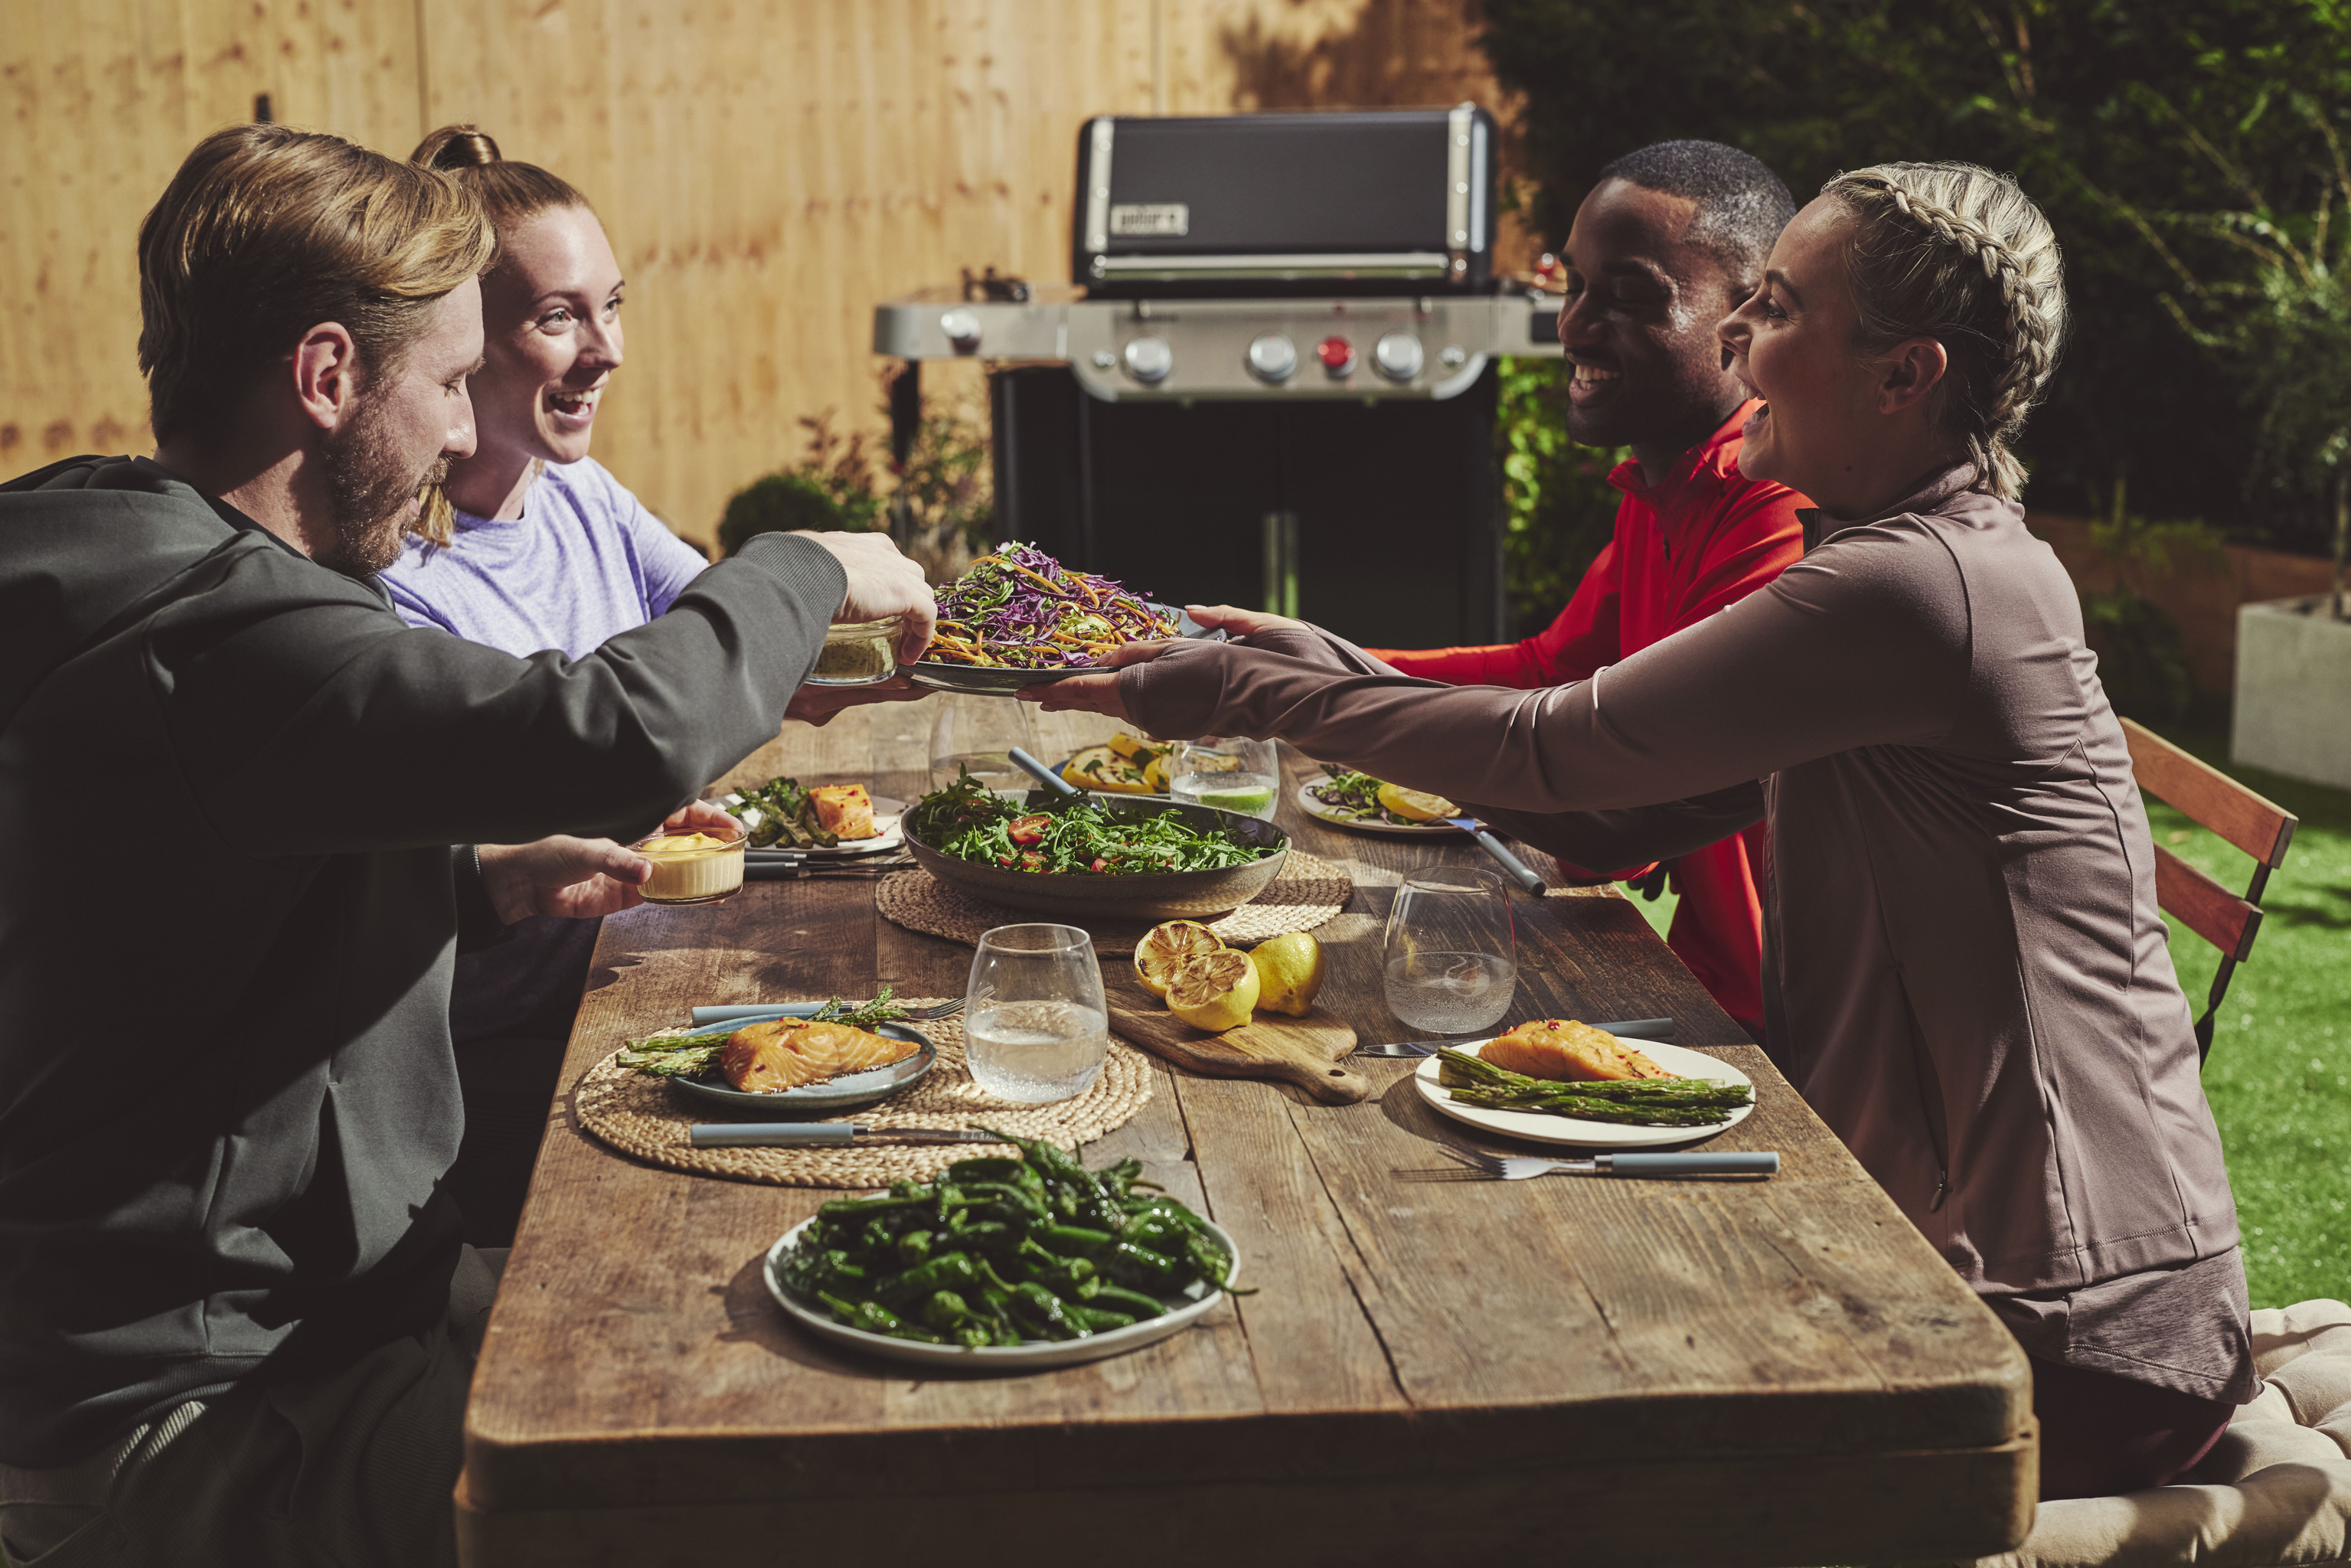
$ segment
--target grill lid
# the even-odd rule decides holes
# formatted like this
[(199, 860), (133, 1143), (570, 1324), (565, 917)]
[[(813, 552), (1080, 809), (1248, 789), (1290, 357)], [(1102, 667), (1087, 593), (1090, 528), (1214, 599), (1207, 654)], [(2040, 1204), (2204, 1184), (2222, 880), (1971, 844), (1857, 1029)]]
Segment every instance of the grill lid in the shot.
[(1484, 110), (1467, 102), (1452, 110), (1326, 112), (1180, 118), (1096, 117), (1081, 130), (1071, 276), (1095, 298), (1219, 294), (1393, 292), (1405, 279), (1417, 290), (1479, 292), (1491, 287), (1494, 120)]

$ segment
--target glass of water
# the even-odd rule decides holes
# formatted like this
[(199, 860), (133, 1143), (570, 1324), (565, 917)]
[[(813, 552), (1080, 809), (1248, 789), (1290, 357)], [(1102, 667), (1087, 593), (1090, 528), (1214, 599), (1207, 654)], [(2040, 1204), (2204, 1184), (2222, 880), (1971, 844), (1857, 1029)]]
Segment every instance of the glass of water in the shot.
[(1065, 1100), (1086, 1090), (1099, 1074), (1108, 1051), (1109, 1032), (1103, 987), (1091, 938), (1085, 931), (1070, 925), (1040, 923), (999, 926), (982, 935), (970, 973), (964, 1019), (967, 1061), (976, 1083), (992, 1095), (1024, 1104)]
[(1384, 935), (1384, 994), (1391, 1012), (1407, 1027), (1432, 1035), (1468, 1035), (1492, 1028), (1509, 1010), (1514, 996), (1516, 969), (1513, 915), (1508, 887), (1499, 874), (1477, 867), (1441, 867), (1408, 872), (1399, 885)]
[(1204, 737), (1176, 744), (1166, 769), (1171, 795), (1177, 802), (1213, 807), (1269, 820), (1273, 817), (1277, 803), (1280, 772), (1273, 742), (1238, 737)]
[(1038, 742), (1031, 706), (997, 697), (958, 694), (942, 694), (928, 700), (935, 706), (929, 752), (931, 786), (935, 790), (954, 784), (964, 768), (987, 789), (1017, 800), (1024, 800), (1035, 781), (1011, 760), (1008, 751), (1016, 746), (1035, 754)]

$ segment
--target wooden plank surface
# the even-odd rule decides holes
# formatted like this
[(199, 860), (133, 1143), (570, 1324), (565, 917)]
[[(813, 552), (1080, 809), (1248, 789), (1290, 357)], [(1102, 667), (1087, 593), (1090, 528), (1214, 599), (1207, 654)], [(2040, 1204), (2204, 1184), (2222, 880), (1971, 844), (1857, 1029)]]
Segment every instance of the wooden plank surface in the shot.
[[(1578, 1561), (1844, 1562), (1991, 1552), (2022, 1535), (2034, 1484), (2027, 1372), (2011, 1341), (1621, 898), (1591, 894), (1519, 901), (1523, 970), (1510, 1018), (1676, 1016), (1677, 1042), (1714, 1051), (1756, 1080), (1760, 1108), (1715, 1146), (1781, 1150), (1784, 1172), (1770, 1181), (1472, 1180), (1439, 1146), (1469, 1132), (1440, 1119), (1405, 1082), (1411, 1062), (1362, 1061), (1375, 1095), (1334, 1107), (1278, 1084), (1194, 1077), (1157, 1065), (1151, 1104), (1088, 1156), (1133, 1155), (1237, 1237), (1249, 1295), (1155, 1348), (1090, 1366), (1016, 1377), (918, 1376), (819, 1344), (789, 1328), (763, 1292), (758, 1260), (776, 1236), (831, 1195), (708, 1180), (634, 1165), (579, 1134), (559, 1103), (474, 1387), (460, 1518), (467, 1562), (483, 1564), (761, 1561), (783, 1537), (883, 1563), (922, 1561), (965, 1526), (1013, 1531), (1023, 1519), (1112, 1530), (1135, 1563), (1194, 1562), (1213, 1538), (1227, 1561), (1397, 1562), (1559, 1544), (1556, 1530), (1499, 1500), (1537, 1499), (1541, 1521), (1600, 1511)], [(566, 1083), (620, 1041), (697, 1003), (866, 993), (885, 979), (910, 995), (958, 995), (971, 950), (881, 922), (861, 881), (758, 883), (724, 905), (637, 912), (607, 923), (566, 1070)], [(1370, 1041), (1408, 1037), (1378, 999), (1379, 932), (1400, 871), (1475, 850), (1340, 833), (1289, 817), (1303, 848), (1349, 862), (1358, 894), (1322, 931), (1331, 970), (1323, 998)], [(863, 779), (906, 799), (925, 788), (928, 703), (863, 709), (815, 732), (798, 726), (737, 775)], [(1099, 738), (1057, 717), (1053, 743)]]

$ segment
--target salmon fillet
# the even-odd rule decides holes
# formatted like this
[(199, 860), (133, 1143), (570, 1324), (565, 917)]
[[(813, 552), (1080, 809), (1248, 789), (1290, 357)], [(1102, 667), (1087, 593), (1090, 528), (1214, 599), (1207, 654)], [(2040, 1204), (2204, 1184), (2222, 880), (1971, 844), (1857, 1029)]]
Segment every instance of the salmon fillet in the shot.
[(877, 836), (872, 801), (863, 785), (820, 786), (809, 790), (820, 827), (844, 840), (862, 840)]
[(914, 1055), (921, 1048), (916, 1041), (891, 1038), (845, 1024), (788, 1019), (750, 1024), (731, 1034), (720, 1054), (721, 1070), (735, 1090), (751, 1092), (773, 1092), (809, 1085), (847, 1073), (884, 1066)]
[(1481, 1049), (1480, 1060), (1504, 1070), (1540, 1079), (1570, 1082), (1611, 1081), (1675, 1077), (1646, 1055), (1604, 1031), (1575, 1020), (1544, 1019), (1520, 1025)]

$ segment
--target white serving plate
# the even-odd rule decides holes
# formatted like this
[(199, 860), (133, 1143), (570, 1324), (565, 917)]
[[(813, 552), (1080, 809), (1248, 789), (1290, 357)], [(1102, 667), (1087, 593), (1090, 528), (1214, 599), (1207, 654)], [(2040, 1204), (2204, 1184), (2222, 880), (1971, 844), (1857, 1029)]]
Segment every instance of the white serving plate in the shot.
[(1462, 831), (1447, 822), (1418, 824), (1392, 823), (1374, 819), (1353, 819), (1336, 815), (1331, 806), (1314, 797), (1311, 791), (1314, 786), (1329, 782), (1326, 774), (1309, 780), (1300, 786), (1295, 796), (1296, 802), (1306, 813), (1323, 824), (1336, 829), (1380, 835), (1411, 837), (1436, 835), (1461, 836)]
[[(787, 1315), (820, 1338), (884, 1358), (917, 1364), (1011, 1373), (1066, 1367), (1118, 1355), (1163, 1341), (1196, 1322), (1216, 1305), (1222, 1291), (1196, 1281), (1186, 1293), (1191, 1299), (1156, 1318), (1077, 1340), (1029, 1342), (1018, 1346), (966, 1347), (953, 1344), (936, 1345), (871, 1333), (844, 1325), (829, 1313), (801, 1303), (784, 1288), (777, 1273), (778, 1261), (814, 1220), (812, 1217), (788, 1230), (768, 1251), (761, 1272), (767, 1287)], [(1230, 1235), (1203, 1218), (1203, 1225), (1233, 1259), (1233, 1276), (1238, 1277), (1240, 1255)]]
[[(846, 841), (832, 848), (816, 847), (796, 852), (812, 858), (837, 858), (861, 856), (900, 848), (904, 843), (903, 817), (907, 803), (890, 798), (871, 794), (876, 836), (866, 840)], [(739, 793), (731, 792), (713, 801), (730, 810), (744, 800)], [(788, 841), (762, 848), (781, 850), (793, 848)]]
[[(1420, 1061), (1413, 1079), (1423, 1099), (1440, 1113), (1484, 1131), (1519, 1139), (1579, 1147), (1626, 1149), (1690, 1143), (1710, 1138), (1748, 1118), (1754, 1102), (1732, 1111), (1723, 1122), (1697, 1127), (1625, 1125), (1529, 1112), (1496, 1111), (1458, 1103), (1437, 1081), (1442, 1060), (1435, 1054)], [(1748, 1077), (1734, 1067), (1696, 1051), (1660, 1042), (1627, 1039), (1626, 1042), (1677, 1076), (1706, 1079), (1719, 1085), (1753, 1085)], [(1457, 1048), (1479, 1057), (1490, 1039)]]

